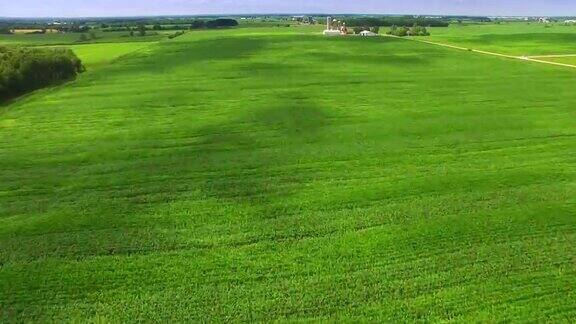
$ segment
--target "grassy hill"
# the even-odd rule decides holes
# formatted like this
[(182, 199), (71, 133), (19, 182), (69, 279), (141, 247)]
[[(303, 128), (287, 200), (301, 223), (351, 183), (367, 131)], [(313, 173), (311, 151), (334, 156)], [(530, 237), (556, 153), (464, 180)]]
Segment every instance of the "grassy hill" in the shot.
[(328, 39), (285, 27), (280, 34), (267, 29), (199, 32), (151, 45), (115, 60), (114, 64), (87, 72), (77, 82), (39, 92), (0, 109), (0, 321), (225, 321), (317, 320), (410, 321), (570, 321), (575, 318), (574, 299), (576, 224), (576, 92), (572, 91), (576, 76), (573, 70), (481, 55), (395, 39)]

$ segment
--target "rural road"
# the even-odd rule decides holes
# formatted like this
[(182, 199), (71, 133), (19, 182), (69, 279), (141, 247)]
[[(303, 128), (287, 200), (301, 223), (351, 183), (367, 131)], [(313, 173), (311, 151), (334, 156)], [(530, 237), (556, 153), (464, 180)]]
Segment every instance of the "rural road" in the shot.
[(531, 56), (517, 56), (499, 53), (493, 52), (462, 47), (448, 44), (429, 41), (412, 38), (407, 38), (395, 36), (387, 35), (385, 36), (389, 37), (398, 38), (427, 44), (449, 48), (483, 54), (493, 56), (525, 61), (527, 61), (564, 67), (575, 68), (576, 70), (576, 65), (573, 65), (564, 63), (541, 60), (541, 58), (568, 57), (576, 57), (576, 54), (560, 55)]
[(563, 54), (561, 55), (545, 55), (531, 56), (528, 57), (532, 58), (555, 58), (572, 57), (576, 57), (576, 54)]

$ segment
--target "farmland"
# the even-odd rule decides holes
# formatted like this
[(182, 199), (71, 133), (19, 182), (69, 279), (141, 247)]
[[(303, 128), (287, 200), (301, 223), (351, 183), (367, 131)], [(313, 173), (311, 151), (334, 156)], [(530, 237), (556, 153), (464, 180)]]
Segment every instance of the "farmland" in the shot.
[(534, 23), (529, 25), (525, 23), (509, 23), (504, 25), (490, 24), (468, 25), (461, 26), (453, 25), (448, 28), (432, 28), (432, 36), (428, 39), (460, 46), (465, 46), (476, 49), (492, 51), (505, 54), (516, 55), (576, 54), (576, 50), (574, 45), (576, 42), (576, 26), (554, 25), (546, 25)]
[(550, 57), (546, 57), (540, 58), (545, 61), (546, 61), (562, 63), (576, 66), (576, 55), (574, 56), (564, 56)]
[(131, 53), (144, 50), (155, 43), (153, 42), (129, 42), (127, 43), (86, 44), (74, 45), (70, 45), (64, 46), (72, 49), (82, 60), (83, 64), (89, 69), (106, 65), (123, 56)]
[[(74, 82), (36, 92), (0, 108), (0, 321), (97, 321), (101, 322), (331, 320), (390, 322), (421, 321), (463, 321), (572, 322), (576, 316), (574, 301), (576, 226), (576, 73), (573, 69), (489, 56), (392, 38), (323, 38), (316, 28), (252, 28), (190, 32), (178, 38), (142, 44), (109, 44), (69, 45), (87, 62), (88, 70)], [(532, 26), (470, 26), (463, 42), (458, 27), (433, 32), (430, 39), (476, 46), (516, 55), (576, 53), (575, 33), (567, 29), (543, 41)], [(62, 44), (37, 38), (34, 44)]]
[[(0, 45), (40, 46), (47, 45), (51, 46), (58, 45), (79, 44), (79, 33), (58, 33), (36, 34), (24, 34), (18, 33), (13, 35), (4, 35), (0, 34)], [(112, 43), (153, 42), (161, 40), (166, 37), (167, 32), (158, 32), (150, 33), (143, 37), (129, 37), (128, 32), (95, 32), (96, 39), (88, 39), (85, 43)]]

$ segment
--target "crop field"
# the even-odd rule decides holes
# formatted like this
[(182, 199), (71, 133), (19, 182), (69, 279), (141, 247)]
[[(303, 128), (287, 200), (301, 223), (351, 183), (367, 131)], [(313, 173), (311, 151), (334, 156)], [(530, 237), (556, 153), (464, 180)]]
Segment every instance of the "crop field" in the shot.
[(545, 61), (555, 62), (573, 65), (576, 66), (576, 55), (572, 56), (567, 56), (564, 57), (562, 56), (546, 57), (538, 58)]
[[(79, 44), (79, 33), (48, 33), (46, 34), (16, 34), (8, 35), (0, 34), (0, 45), (15, 45), (32, 46), (55, 45)], [(95, 32), (97, 39), (89, 39), (83, 43), (116, 43), (139, 42), (155, 42), (164, 39), (171, 32), (165, 31), (159, 32), (151, 32), (147, 35), (142, 37), (137, 36), (133, 37), (129, 37), (128, 32)]]
[(576, 26), (554, 25), (546, 25), (534, 23), (529, 25), (526, 23), (511, 23), (501, 25), (491, 24), (473, 25), (463, 26), (453, 25), (448, 28), (432, 28), (432, 36), (428, 37), (431, 40), (477, 49), (492, 51), (505, 54), (521, 56), (526, 55), (530, 56), (552, 54), (556, 55), (561, 54), (576, 54)]
[(138, 51), (145, 50), (150, 46), (156, 43), (152, 42), (131, 42), (129, 43), (104, 43), (86, 44), (66, 46), (68, 48), (72, 49), (81, 59), (84, 65), (89, 69), (108, 65), (115, 60), (125, 55)]
[[(75, 47), (80, 57), (97, 66), (70, 83), (37, 92), (0, 108), (0, 322), (271, 321), (295, 320), (395, 322), (418, 321), (503, 322), (574, 322), (576, 293), (576, 70), (479, 54), (393, 38), (325, 38), (308, 28), (247, 28), (231, 30), (192, 32), (178, 38), (153, 43), (140, 50), (121, 46)], [(533, 52), (528, 36), (510, 52)], [(555, 52), (569, 52), (569, 45), (554, 40)]]

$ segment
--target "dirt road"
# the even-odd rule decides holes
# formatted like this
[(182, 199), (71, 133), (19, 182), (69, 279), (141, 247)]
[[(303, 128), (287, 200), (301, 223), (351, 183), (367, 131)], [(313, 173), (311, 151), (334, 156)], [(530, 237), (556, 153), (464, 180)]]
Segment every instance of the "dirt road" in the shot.
[(576, 65), (569, 64), (563, 63), (546, 61), (541, 59), (542, 58), (567, 57), (576, 56), (576, 54), (560, 55), (531, 56), (517, 56), (493, 52), (462, 47), (448, 44), (435, 42), (413, 38), (392, 36), (387, 34), (387, 37), (401, 38), (406, 40), (438, 46), (460, 50), (465, 51), (487, 55), (501, 57), (511, 59), (533, 62), (552, 65), (572, 68), (576, 69)]

